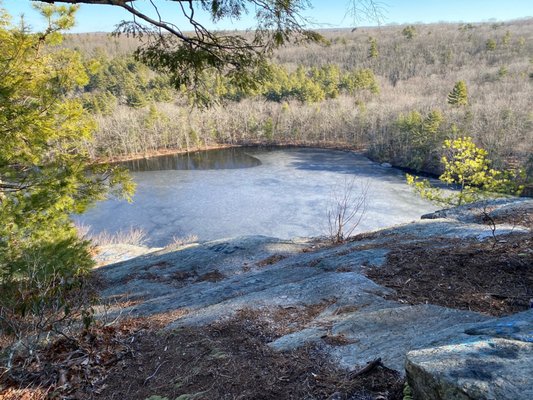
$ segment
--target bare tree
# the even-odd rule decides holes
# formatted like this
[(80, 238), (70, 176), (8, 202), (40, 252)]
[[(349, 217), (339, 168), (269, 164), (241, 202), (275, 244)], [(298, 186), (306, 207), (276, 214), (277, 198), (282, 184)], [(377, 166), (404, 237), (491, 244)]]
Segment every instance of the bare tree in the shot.
[(361, 182), (354, 178), (344, 180), (343, 184), (336, 186), (332, 192), (330, 205), (327, 212), (328, 226), (329, 236), (333, 243), (341, 243), (351, 236), (362, 220), (366, 212), (367, 200), (369, 185), (369, 181)]

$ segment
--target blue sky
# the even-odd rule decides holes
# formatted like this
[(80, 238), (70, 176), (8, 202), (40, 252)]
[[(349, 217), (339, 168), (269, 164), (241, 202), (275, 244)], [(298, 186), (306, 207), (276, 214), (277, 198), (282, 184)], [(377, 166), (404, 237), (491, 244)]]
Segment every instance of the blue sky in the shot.
[[(446, 21), (447, 22), (478, 22), (492, 20), (502, 21), (533, 16), (533, 0), (381, 0), (384, 11), (384, 17), (382, 24), (419, 22), (426, 23)], [(348, 0), (311, 0), (313, 8), (305, 11), (310, 20), (320, 24), (318, 27), (330, 28), (375, 25), (375, 21), (362, 20), (356, 21), (351, 17), (346, 15)], [(115, 25), (124, 19), (129, 19), (129, 15), (116, 7), (108, 6), (82, 5), (77, 18), (77, 25), (73, 31), (78, 32), (112, 31)], [(42, 27), (41, 18), (32, 9), (30, 0), (3, 0), (3, 5), (13, 17), (24, 14), (27, 22), (36, 29)], [(223, 21), (215, 26), (220, 29), (245, 29), (253, 26), (253, 20), (249, 17), (239, 21)], [(176, 11), (176, 4), (163, 0), (155, 0), (163, 15), (173, 15)], [(204, 18), (207, 27), (214, 27), (208, 20)], [(180, 24), (180, 19), (169, 19)], [(150, 2), (141, 0), (137, 4)]]

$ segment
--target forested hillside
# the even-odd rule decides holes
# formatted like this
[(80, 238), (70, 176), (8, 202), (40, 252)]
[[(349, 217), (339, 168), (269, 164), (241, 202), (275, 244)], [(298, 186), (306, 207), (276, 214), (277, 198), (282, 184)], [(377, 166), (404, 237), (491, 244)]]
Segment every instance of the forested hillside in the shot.
[(495, 24), (440, 24), (322, 31), (327, 42), (304, 47), (286, 47), (276, 52), (270, 69), (257, 79), (255, 89), (243, 91), (230, 81), (218, 79), (206, 72), (203, 86), (192, 99), (184, 90), (174, 90), (175, 84), (167, 76), (153, 72), (134, 59), (135, 39), (97, 34), (68, 35), (66, 45), (82, 52), (91, 80), (83, 93), (84, 104), (96, 115), (99, 127), (91, 152), (94, 157), (112, 157), (148, 153), (163, 149), (188, 149), (225, 143), (234, 144), (265, 143), (334, 146), (365, 149), (373, 159), (421, 171), (438, 172), (443, 140), (470, 135), (477, 145), (487, 150), (496, 167), (523, 168), (533, 175), (533, 19)]

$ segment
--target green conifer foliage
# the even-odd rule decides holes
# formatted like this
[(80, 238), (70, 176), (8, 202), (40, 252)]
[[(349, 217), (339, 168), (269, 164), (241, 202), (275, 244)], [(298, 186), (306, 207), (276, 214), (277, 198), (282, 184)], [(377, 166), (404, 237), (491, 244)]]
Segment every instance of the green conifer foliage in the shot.
[[(307, 69), (302, 66), (298, 67), (295, 72), (289, 73), (285, 67), (277, 65), (271, 65), (268, 77), (259, 89), (259, 93), (268, 100), (272, 101), (281, 102), (290, 99), (296, 99), (304, 103), (311, 103), (321, 101), (327, 98), (335, 98), (343, 91), (353, 95), (358, 92), (367, 90), (374, 94), (379, 93), (379, 86), (373, 72), (369, 69), (355, 69), (349, 72), (341, 73), (339, 66), (328, 64), (318, 68)], [(226, 82), (227, 90), (231, 90), (231, 82)]]
[(424, 117), (419, 111), (413, 111), (405, 115), (401, 114), (396, 122), (396, 126), (400, 133), (401, 146), (404, 146), (403, 155), (406, 158), (401, 163), (417, 171), (426, 168), (432, 159), (432, 150), (442, 142), (442, 135), (441, 128), (444, 118), (440, 110), (433, 110)]
[(407, 25), (402, 31), (402, 33), (405, 38), (409, 40), (413, 39), (416, 35), (417, 34), (416, 27), (413, 25)]
[(369, 90), (373, 93), (376, 94), (380, 92), (380, 89), (374, 74), (371, 69), (356, 69), (344, 75), (341, 81), (341, 88), (345, 89), (348, 93), (353, 94), (359, 90)]
[[(73, 94), (89, 81), (79, 53), (59, 48), (61, 37), (60, 31), (73, 26), (75, 7), (39, 6), (50, 25), (44, 34), (30, 34), (23, 26), (12, 27), (6, 14), (0, 11), (0, 129), (2, 136), (0, 143), (0, 255), (0, 300), (4, 306), (9, 301), (21, 304), (21, 312), (27, 312), (30, 305), (24, 301), (41, 303), (44, 289), (49, 296), (62, 290), (77, 276), (88, 270), (92, 263), (86, 243), (78, 239), (70, 218), (70, 214), (83, 212), (97, 200), (104, 199), (108, 186), (114, 186), (117, 194), (132, 194), (133, 185), (124, 172), (101, 165), (92, 165), (85, 145), (90, 139), (96, 125)], [(62, 282), (55, 292), (49, 289), (53, 282)]]
[(511, 34), (509, 30), (508, 29), (502, 39), (502, 43), (505, 45), (509, 45), (511, 40), (512, 35)]
[(447, 99), (448, 104), (455, 106), (464, 106), (468, 105), (468, 94), (467, 87), (465, 82), (461, 80), (456, 83), (453, 88), (452, 91), (448, 94)]
[(448, 194), (441, 189), (433, 187), (428, 180), (419, 181), (417, 177), (407, 175), (407, 182), (423, 197), (442, 204), (451, 205), (461, 205), (467, 203), (471, 203), (490, 196), (510, 194), (517, 195), (523, 190), (523, 186), (518, 183), (523, 172), (510, 170), (502, 171), (491, 168), (491, 162), (488, 158), (488, 152), (475, 144), (469, 136), (451, 140), (445, 140), (443, 146), (445, 153), (441, 160), (444, 170), (439, 179), (457, 190)]
[(379, 53), (376, 39), (371, 37), (369, 40), (370, 45), (368, 53), (368, 57), (371, 58), (377, 58), (379, 55)]
[(500, 67), (497, 73), (499, 78), (503, 78), (508, 75), (509, 71), (507, 67), (505, 66), (501, 66), (503, 67)]
[(496, 49), (497, 45), (496, 41), (493, 39), (488, 39), (486, 42), (486, 50), (490, 51), (494, 51)]

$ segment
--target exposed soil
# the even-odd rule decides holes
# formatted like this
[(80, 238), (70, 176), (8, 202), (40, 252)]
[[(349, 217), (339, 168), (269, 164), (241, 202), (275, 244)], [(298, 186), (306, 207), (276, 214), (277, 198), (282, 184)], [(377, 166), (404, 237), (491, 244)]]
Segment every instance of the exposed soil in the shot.
[[(108, 379), (108, 387), (96, 398), (115, 399), (144, 399), (154, 394), (172, 399), (326, 399), (335, 394), (337, 399), (375, 399), (401, 399), (402, 380), (396, 372), (380, 366), (352, 379), (346, 371), (337, 369), (321, 356), (318, 347), (307, 347), (291, 352), (282, 353), (271, 350), (266, 344), (285, 333), (285, 329), (277, 330), (278, 326), (289, 326), (285, 309), (276, 315), (266, 316), (256, 311), (244, 310), (233, 319), (224, 321), (202, 328), (189, 328), (170, 333), (159, 334), (149, 331), (141, 337), (134, 347), (135, 358), (121, 369), (115, 371)], [(301, 313), (296, 312), (292, 315), (298, 325)]]
[(162, 315), (145, 319), (123, 321), (118, 327), (105, 329), (97, 339), (103, 344), (101, 358), (96, 351), (93, 358), (107, 360), (97, 368), (91, 362), (66, 368), (65, 355), (74, 351), (61, 341), (48, 352), (51, 361), (63, 360), (57, 366), (41, 373), (41, 380), (25, 381), (26, 385), (33, 387), (23, 391), (13, 389), (0, 392), (0, 398), (8, 400), (21, 399), (43, 399), (55, 392), (60, 398), (81, 399), (145, 399), (153, 395), (182, 400), (190, 399), (402, 399), (403, 380), (398, 373), (384, 367), (378, 362), (370, 368), (359, 367), (360, 374), (338, 369), (323, 357), (318, 347), (311, 346), (290, 352), (277, 352), (267, 346), (268, 342), (297, 329), (324, 309), (330, 303), (323, 303), (306, 308), (280, 308), (266, 312), (243, 310), (236, 317), (201, 328), (186, 328), (171, 332), (159, 330), (174, 316)]
[(86, 331), (80, 331), (75, 335), (67, 337), (58, 337), (45, 347), (36, 347), (33, 351), (33, 357), (22, 349), (13, 359), (11, 371), (0, 368), (0, 399), (4, 400), (33, 399), (38, 400), (51, 398), (70, 399), (90, 398), (88, 394), (97, 395), (103, 387), (104, 382), (111, 370), (120, 363), (125, 361), (132, 352), (131, 342), (136, 335), (146, 329), (148, 325), (146, 321), (130, 320), (109, 327), (99, 323)]
[(196, 282), (204, 282), (202, 281), (216, 282), (220, 281), (226, 278), (226, 276), (222, 274), (219, 270), (216, 269), (212, 271), (204, 274), (200, 276), (196, 279)]
[(287, 256), (280, 254), (276, 254), (266, 258), (256, 263), (257, 267), (264, 267), (272, 265), (286, 258)]
[(396, 248), (388, 256), (386, 264), (380, 267), (373, 267), (366, 270), (366, 275), (377, 283), (396, 290), (396, 294), (393, 299), (410, 304), (430, 303), (451, 308), (470, 310), (497, 316), (507, 315), (528, 309), (533, 295), (533, 234), (514, 234), (499, 237), (495, 240), (491, 238), (484, 241), (457, 239), (440, 239), (436, 238)]

